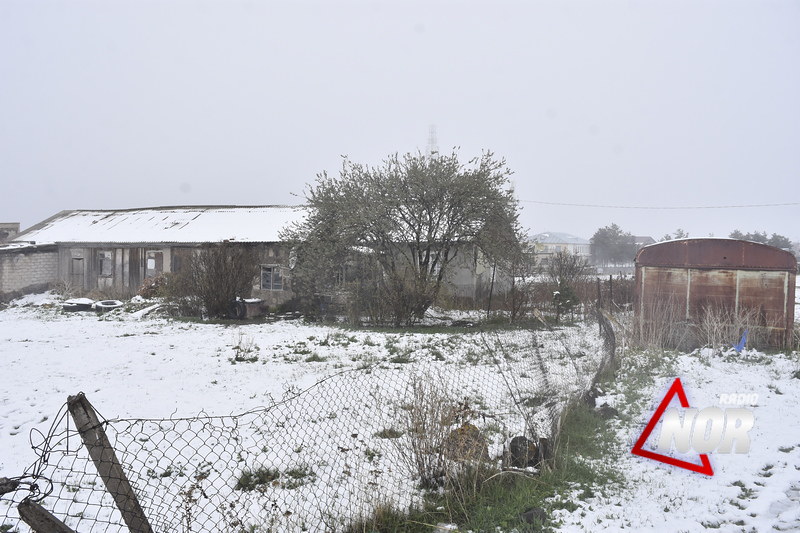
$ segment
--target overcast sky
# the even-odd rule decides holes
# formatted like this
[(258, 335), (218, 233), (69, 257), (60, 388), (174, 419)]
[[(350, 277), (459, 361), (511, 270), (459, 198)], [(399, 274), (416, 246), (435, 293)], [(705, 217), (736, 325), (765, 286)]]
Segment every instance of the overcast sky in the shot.
[[(338, 172), (343, 154), (358, 162), (377, 164), (390, 153), (427, 150), (430, 125), (435, 125), (440, 151), (457, 146), (464, 161), (488, 149), (507, 160), (523, 210), (521, 222), (533, 232), (562, 231), (588, 238), (599, 228), (614, 222), (630, 233), (658, 238), (681, 227), (694, 237), (761, 230), (800, 240), (800, 4), (797, 0), (535, 1), (508, 2), (420, 1), (95, 1), (0, 0), (0, 222), (21, 222), (23, 229), (63, 209), (205, 204), (296, 204), (319, 171)], [(676, 207), (794, 203), (788, 206), (666, 210), (554, 206), (534, 202), (623, 206)]]

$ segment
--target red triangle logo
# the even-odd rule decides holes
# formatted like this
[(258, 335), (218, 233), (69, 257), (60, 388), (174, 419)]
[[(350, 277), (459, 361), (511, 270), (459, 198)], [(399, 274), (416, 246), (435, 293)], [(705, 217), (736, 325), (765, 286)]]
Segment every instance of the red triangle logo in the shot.
[(714, 474), (710, 461), (707, 454), (699, 454), (702, 464), (697, 464), (681, 460), (668, 456), (642, 449), (644, 445), (658, 422), (674, 396), (678, 396), (680, 403), (683, 408), (689, 408), (690, 406), (681, 382), (680, 378), (676, 378), (639, 438), (636, 442), (631, 451), (632, 454), (636, 455), (710, 476)]

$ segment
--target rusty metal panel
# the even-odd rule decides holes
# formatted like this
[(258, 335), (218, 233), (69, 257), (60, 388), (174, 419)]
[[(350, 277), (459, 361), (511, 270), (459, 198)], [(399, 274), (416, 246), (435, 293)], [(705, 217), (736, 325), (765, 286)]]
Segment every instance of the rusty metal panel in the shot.
[(782, 316), (785, 309), (784, 303), (785, 297), (786, 274), (779, 272), (742, 271), (739, 276), (739, 307), (758, 308), (773, 316)]
[(748, 272), (742, 271), (739, 276), (738, 295), (740, 309), (751, 309), (757, 312), (759, 326), (773, 331), (773, 344), (779, 344), (778, 339), (790, 341), (794, 317), (794, 298), (787, 290), (791, 275), (784, 272)]
[(706, 270), (692, 269), (689, 274), (690, 284), (688, 291), (689, 295), (689, 318), (696, 319), (701, 319), (706, 308), (722, 309), (731, 312), (736, 312), (736, 270)]
[(730, 239), (686, 239), (660, 243), (641, 248), (636, 257), (636, 265), (651, 266), (697, 268), (718, 268), (795, 271), (797, 263), (793, 255), (789, 252), (767, 245), (753, 242)]
[(650, 315), (654, 311), (663, 311), (666, 306), (680, 311), (681, 316), (685, 316), (687, 305), (688, 270), (675, 268), (643, 267), (637, 268), (636, 291), (637, 309), (646, 315)]

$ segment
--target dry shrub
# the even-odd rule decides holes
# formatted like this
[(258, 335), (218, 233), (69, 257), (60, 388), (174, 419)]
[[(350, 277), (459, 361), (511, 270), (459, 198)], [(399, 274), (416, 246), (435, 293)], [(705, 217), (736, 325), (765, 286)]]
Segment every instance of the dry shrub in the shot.
[(94, 289), (85, 295), (94, 300), (100, 301), (103, 300), (117, 300), (124, 301), (128, 300), (134, 296), (135, 292), (131, 287), (115, 287), (107, 287)]
[(60, 280), (55, 283), (53, 287), (53, 291), (57, 294), (66, 299), (72, 298), (78, 296), (82, 291), (74, 284), (70, 280), (65, 278)]
[(456, 421), (456, 404), (443, 381), (431, 375), (416, 375), (410, 378), (404, 400), (397, 411), (398, 423), (406, 437), (392, 441), (395, 446), (403, 464), (419, 482), (420, 487), (430, 489), (442, 487), (445, 474), (445, 445), (453, 425)]
[(694, 343), (693, 332), (693, 326), (685, 320), (685, 308), (672, 298), (655, 300), (647, 303), (643, 309), (636, 315), (631, 333), (632, 333), (631, 344), (644, 348), (690, 349)]
[(419, 483), (420, 488), (432, 490), (444, 489), (442, 493), (447, 511), (451, 520), (462, 518), (480, 493), (485, 482), (499, 471), (498, 462), (490, 459), (488, 452), (488, 441), (481, 431), (470, 422), (476, 415), (465, 402), (457, 401), (441, 377), (429, 374), (414, 375), (409, 382), (405, 401), (397, 411), (398, 423), (404, 433), (404, 437), (392, 440), (402, 464)]
[(780, 334), (781, 324), (775, 319), (767, 319), (759, 309), (751, 308), (746, 308), (735, 311), (717, 306), (704, 307), (701, 319), (697, 325), (697, 340), (699, 344), (718, 350), (737, 344), (744, 332), (748, 331), (746, 347), (754, 346), (761, 347), (775, 345)]
[(735, 311), (725, 307), (711, 304), (702, 308), (699, 318), (688, 322), (685, 318), (685, 307), (670, 300), (650, 302), (647, 307), (635, 317), (632, 344), (645, 348), (653, 347), (688, 351), (700, 347), (709, 347), (716, 351), (732, 346), (738, 342), (745, 331), (748, 333), (746, 346), (764, 347), (775, 344), (780, 326), (775, 320), (767, 320), (758, 309), (746, 308)]
[(164, 296), (166, 287), (168, 280), (168, 274), (161, 273), (156, 276), (145, 278), (138, 289), (137, 294), (147, 299), (150, 299)]

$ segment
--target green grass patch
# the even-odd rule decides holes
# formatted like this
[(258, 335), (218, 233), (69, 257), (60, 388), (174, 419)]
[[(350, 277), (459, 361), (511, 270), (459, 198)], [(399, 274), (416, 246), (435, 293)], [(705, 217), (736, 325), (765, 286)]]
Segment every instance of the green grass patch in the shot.
[[(376, 509), (373, 516), (352, 524), (347, 533), (375, 532), (380, 533), (411, 532), (430, 533), (432, 527), (441, 522), (457, 523), (460, 531), (494, 531), (498, 526), (504, 530), (532, 531), (532, 526), (520, 517), (524, 512), (534, 507), (542, 508), (548, 517), (554, 509), (576, 509), (576, 504), (568, 500), (547, 501), (557, 495), (579, 488), (582, 500), (593, 496), (602, 485), (620, 482), (619, 475), (606, 465), (615, 437), (607, 422), (584, 404), (576, 404), (570, 408), (563, 425), (561, 440), (552, 460), (553, 468), (545, 468), (540, 475), (530, 476), (512, 472), (499, 473), (492, 469), (466, 469), (462, 475), (448, 482), (447, 490), (428, 496), (423, 508), (406, 514), (386, 507)], [(554, 524), (536, 524), (547, 529)]]
[(383, 439), (393, 439), (400, 438), (403, 434), (403, 432), (393, 428), (385, 428), (373, 434), (375, 437)]
[(261, 485), (267, 485), (279, 479), (280, 475), (279, 471), (274, 468), (261, 467), (254, 470), (244, 470), (241, 474), (234, 488), (236, 490), (250, 491), (254, 490)]

